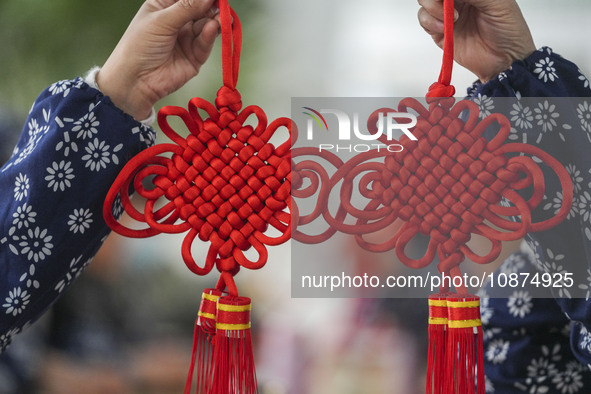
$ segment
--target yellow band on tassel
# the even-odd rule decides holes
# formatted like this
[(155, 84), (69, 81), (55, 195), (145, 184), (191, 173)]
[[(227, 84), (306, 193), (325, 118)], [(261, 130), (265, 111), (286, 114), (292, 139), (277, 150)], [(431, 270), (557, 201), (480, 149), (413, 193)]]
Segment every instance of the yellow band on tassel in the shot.
[(217, 302), (217, 301), (220, 297), (221, 296), (209, 294), (207, 293), (203, 293), (202, 295), (202, 299), (209, 300), (207, 301)]
[(452, 301), (448, 301), (447, 300), (446, 305), (451, 308), (472, 308), (479, 307), (480, 305), (480, 301), (458, 301), (460, 302)]
[(446, 307), (448, 304), (449, 303), (445, 300), (439, 300), (429, 299), (428, 301), (428, 305), (431, 306), (435, 306)]
[(219, 310), (229, 312), (246, 312), (251, 310), (251, 306), (250, 304), (246, 305), (234, 305), (224, 304), (218, 303), (217, 308)]
[(245, 330), (251, 328), (251, 322), (244, 324), (232, 324), (216, 323), (216, 329), (223, 330)]
[(429, 320), (429, 324), (436, 325), (447, 325), (448, 323), (448, 319), (446, 318), (431, 318), (430, 316)]
[(201, 317), (214, 320), (216, 319), (216, 315), (214, 314), (204, 312), (200, 311), (198, 313), (199, 318), (200, 317)]
[(449, 320), (448, 323), (449, 328), (462, 328), (477, 327), (482, 325), (481, 320), (479, 319), (473, 319), (471, 320)]

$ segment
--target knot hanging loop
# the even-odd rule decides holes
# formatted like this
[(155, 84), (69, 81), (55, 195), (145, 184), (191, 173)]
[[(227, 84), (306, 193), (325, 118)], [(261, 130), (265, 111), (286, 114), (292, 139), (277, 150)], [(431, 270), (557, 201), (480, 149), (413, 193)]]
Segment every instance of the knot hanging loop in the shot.
[(444, 22), (444, 33), (443, 56), (440, 74), (437, 82), (431, 85), (426, 96), (429, 97), (452, 97), (456, 91), (451, 84), (451, 80), (454, 58), (454, 0), (443, 0)]
[(233, 88), (227, 86), (223, 86), (217, 91), (217, 96), (215, 100), (215, 105), (220, 111), (224, 109), (228, 109), (233, 112), (239, 111), (242, 107), (241, 95), (239, 91)]
[(426, 96), (429, 97), (451, 97), (455, 94), (455, 90), (454, 86), (448, 84), (448, 85), (438, 82), (434, 82), (429, 88), (428, 92)]
[(220, 10), (220, 24), (222, 39), (222, 57), (223, 83), (225, 87), (235, 88), (237, 84), (239, 71), (240, 58), (242, 46), (242, 30), (240, 21), (236, 13), (229, 5), (228, 0), (218, 0), (218, 6)]

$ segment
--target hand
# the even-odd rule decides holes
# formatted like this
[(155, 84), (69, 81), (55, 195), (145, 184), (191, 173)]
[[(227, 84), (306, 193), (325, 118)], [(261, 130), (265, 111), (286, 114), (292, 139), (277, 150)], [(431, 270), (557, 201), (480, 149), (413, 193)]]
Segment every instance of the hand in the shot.
[(138, 120), (142, 120), (148, 117), (154, 104), (160, 99), (177, 90), (197, 74), (209, 56), (219, 29), (217, 9), (212, 6), (215, 0), (147, 0), (141, 7), (116, 47), (97, 75), (97, 83), (103, 93), (109, 96), (115, 105)]
[[(523, 60), (536, 49), (529, 29), (515, 0), (455, 0), (456, 18), (454, 29), (454, 58), (456, 62), (473, 72), (483, 83), (488, 81), (506, 69), (516, 60)], [(443, 47), (443, 5), (442, 0), (419, 0), (420, 8), (418, 14), (419, 22), (426, 32), (431, 35), (438, 47)]]

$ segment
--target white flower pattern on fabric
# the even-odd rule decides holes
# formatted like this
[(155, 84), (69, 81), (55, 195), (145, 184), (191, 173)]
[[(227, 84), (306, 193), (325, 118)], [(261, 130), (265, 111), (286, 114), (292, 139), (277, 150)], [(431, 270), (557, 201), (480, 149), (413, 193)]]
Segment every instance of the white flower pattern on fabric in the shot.
[(577, 201), (573, 201), (573, 206), (576, 206), (578, 213), (584, 222), (588, 222), (591, 223), (591, 195), (588, 191), (584, 191), (576, 197), (578, 197)]
[(26, 203), (18, 207), (16, 211), (12, 214), (13, 218), (12, 224), (18, 229), (24, 227), (28, 228), (30, 224), (35, 223), (35, 218), (37, 215), (37, 213), (33, 211), (31, 206)]
[(517, 127), (523, 130), (532, 128), (533, 124), (534, 118), (533, 114), (529, 107), (523, 107), (520, 101), (516, 103), (518, 104), (513, 104), (513, 110), (509, 112), (511, 116), (512, 114), (511, 120), (515, 125)]
[(551, 81), (552, 82), (559, 78), (557, 74), (556, 75), (556, 70), (554, 66), (554, 62), (548, 56), (544, 59), (539, 60), (541, 61), (535, 63), (536, 68), (532, 71), (537, 74), (539, 79), (545, 82)]
[(53, 248), (53, 244), (51, 243), (53, 236), (48, 233), (47, 229), (41, 230), (38, 226), (34, 229), (29, 229), (25, 235), (20, 236), (19, 248), (21, 248), (20, 253), (25, 256), (30, 261), (37, 263), (44, 260), (47, 256), (51, 255), (51, 249)]
[(521, 254), (511, 254), (507, 259), (500, 267), (500, 272), (507, 274), (518, 273), (526, 266), (526, 262), (524, 258)]
[[(510, 95), (513, 91), (519, 101), (521, 87), (525, 96), (532, 93), (527, 90), (534, 86), (540, 92), (551, 92), (539, 95), (538, 104), (527, 104), (523, 101), (508, 108), (512, 128), (508, 138), (509, 142), (522, 142), (535, 145), (552, 154), (564, 165), (573, 182), (574, 199), (572, 208), (558, 231), (578, 227), (581, 231), (572, 235), (575, 245), (581, 237), (582, 252), (559, 247), (560, 243), (550, 241), (548, 236), (540, 235), (540, 243), (528, 234), (525, 238), (532, 250), (531, 255), (537, 266), (550, 273), (566, 273), (570, 264), (578, 264), (581, 259), (591, 254), (591, 170), (584, 152), (591, 150), (591, 101), (578, 99), (572, 107), (562, 106), (560, 99), (555, 102), (549, 97), (589, 97), (591, 92), (590, 80), (579, 70), (546, 47), (534, 54), (535, 58), (516, 65), (520, 70), (527, 67), (527, 71), (498, 77), (499, 84), (475, 85), (468, 95), (476, 102), (483, 96)], [(571, 324), (573, 318), (581, 319), (589, 305), (582, 300), (579, 307), (569, 306), (568, 300), (557, 300), (560, 306), (567, 309), (567, 323), (551, 328), (547, 335), (536, 331), (535, 325), (527, 326), (530, 315), (543, 316), (536, 299), (529, 299), (527, 292), (520, 294), (514, 292), (510, 300), (492, 299), (490, 303), (481, 302), (481, 311), (484, 316), (492, 305), (491, 319), (482, 318), (485, 328), (485, 361), (488, 377), (492, 379), (497, 392), (510, 393), (581, 394), (589, 391), (591, 379), (591, 335), (582, 324)], [(536, 212), (540, 217), (547, 218), (562, 206), (563, 195), (555, 189), (556, 180), (549, 180), (547, 184), (554, 188), (545, 195), (541, 206), (546, 212)], [(591, 300), (591, 270), (583, 260), (584, 267), (576, 275), (574, 287), (582, 299)], [(570, 334), (578, 335), (575, 343), (581, 350), (574, 354), (568, 345)], [(511, 263), (505, 262), (500, 268), (502, 272), (512, 271)], [(527, 344), (531, 337), (535, 342), (544, 339), (544, 346)], [(570, 297), (569, 291), (563, 291), (555, 297)], [(503, 356), (503, 343), (509, 343), (507, 354)], [(562, 232), (557, 240), (572, 236)], [(530, 272), (526, 265), (521, 272)], [(559, 322), (562, 316), (556, 316)], [(564, 314), (557, 309), (557, 314)]]
[(63, 94), (63, 97), (65, 97), (69, 94), (70, 90), (73, 86), (73, 82), (69, 80), (62, 80), (64, 81), (59, 81), (53, 84), (48, 88), (49, 92), (53, 95)]
[(35, 265), (34, 264), (30, 264), (29, 271), (26, 272), (19, 278), (19, 282), (23, 283), (24, 282), (27, 288), (31, 288), (32, 287), (38, 289), (40, 286), (40, 282), (35, 279), (34, 279), (36, 271)]
[(115, 153), (122, 149), (122, 145), (118, 145), (113, 149), (113, 153), (111, 153), (110, 148), (104, 141), (99, 141), (96, 137), (84, 150), (88, 153), (82, 157), (82, 160), (86, 162), (85, 167), (90, 168), (91, 171), (99, 171), (105, 168), (112, 162), (118, 165), (119, 161)]
[(112, 212), (114, 218), (118, 219), (122, 216), (124, 208), (121, 199), (120, 194), (117, 194), (117, 195), (113, 203)]
[(26, 290), (22, 291), (20, 287), (18, 287), (9, 292), (9, 296), (5, 298), (5, 303), (1, 306), (5, 308), (5, 313), (15, 316), (19, 315), (23, 312), (30, 301), (30, 294)]
[(578, 78), (583, 84), (583, 88), (585, 88), (589, 89), (590, 87), (589, 79), (586, 77), (580, 69), (578, 69), (579, 76)]
[(76, 233), (83, 233), (90, 228), (90, 225), (93, 221), (92, 216), (93, 216), (92, 212), (88, 209), (81, 208), (79, 209), (75, 209), (72, 214), (69, 215), (69, 219), (67, 223), (71, 232)]
[(19, 174), (15, 180), (14, 193), (14, 197), (16, 201), (21, 201), (28, 196), (29, 188), (29, 179), (26, 174), (19, 173)]
[(85, 140), (83, 139), (91, 138), (96, 135), (98, 131), (97, 127), (99, 127), (100, 123), (97, 119), (93, 111), (96, 105), (92, 103), (89, 108), (89, 112), (81, 118), (74, 122), (74, 127), (72, 128), (72, 132), (77, 133), (76, 138)]
[(536, 124), (542, 127), (542, 132), (535, 143), (539, 143), (544, 133), (551, 131), (558, 125), (556, 120), (559, 116), (559, 114), (556, 110), (556, 104), (550, 104), (547, 99), (542, 103), (538, 103), (538, 107), (534, 108)]
[[(0, 286), (0, 312), (4, 316), (0, 321), (0, 351), (4, 350), (13, 337), (44, 311), (90, 262), (94, 253), (104, 240), (108, 229), (103, 221), (96, 220), (101, 214), (101, 193), (106, 192), (120, 168), (123, 157), (130, 158), (149, 146), (155, 139), (155, 130), (121, 114), (121, 110), (106, 102), (98, 91), (91, 88), (80, 79), (57, 82), (41, 93), (38, 100), (32, 106), (22, 134), (9, 160), (2, 168), (5, 196), (2, 207), (5, 219), (3, 233), (0, 237), (0, 251), (3, 256), (2, 266), (5, 283)], [(100, 154), (99, 160), (83, 160), (82, 156), (91, 155), (95, 152)], [(72, 234), (76, 235), (76, 244), (65, 242)]]
[(532, 362), (528, 365), (527, 370), (528, 377), (534, 379), (535, 382), (540, 383), (544, 382), (550, 377), (555, 375), (558, 371), (554, 363), (551, 363), (549, 359), (545, 357), (541, 357), (530, 361)]
[(583, 386), (581, 372), (583, 367), (578, 363), (574, 363), (572, 362), (567, 364), (566, 369), (556, 374), (552, 380), (552, 383), (554, 383), (556, 388), (560, 393), (567, 394), (574, 394), (578, 392)]
[(581, 192), (583, 186), (582, 185), (584, 179), (582, 175), (581, 171), (578, 170), (574, 164), (566, 164), (565, 166), (566, 170), (569, 174), (573, 183), (574, 192), (577, 193)]
[(485, 95), (478, 94), (478, 95), (474, 100), (474, 102), (478, 105), (479, 109), (479, 118), (483, 119), (490, 115), (491, 115), (491, 111), (494, 110), (494, 103), (492, 98), (488, 97)]
[(59, 162), (61, 163), (53, 162), (51, 166), (46, 169), (48, 174), (45, 178), (46, 181), (48, 181), (48, 188), (52, 188), (55, 193), (58, 189), (63, 192), (66, 188), (70, 188), (72, 185), (71, 180), (75, 178), (74, 171), (71, 166), (71, 162), (66, 162), (63, 160)]
[(14, 328), (5, 333), (0, 334), (0, 353), (4, 351), (10, 343), (13, 337), (21, 331), (17, 328)]
[[(494, 313), (493, 309), (489, 307), (489, 298), (484, 289), (479, 289), (478, 295), (480, 298), (480, 308), (481, 320), (482, 324), (486, 326), (489, 322)], [(486, 330), (485, 332), (485, 333), (489, 330)]]
[(563, 267), (565, 256), (564, 254), (555, 254), (552, 250), (548, 249), (546, 251), (547, 260), (542, 263), (542, 268), (544, 272), (553, 274), (556, 273), (560, 274), (558, 279), (553, 282), (553, 286), (558, 287), (558, 296), (562, 298), (563, 297), (572, 298), (572, 297), (568, 288), (565, 284), (564, 280), (567, 276), (568, 270)]
[[(556, 192), (555, 196), (543, 206), (543, 210), (553, 210), (553, 214), (555, 215), (559, 212), (562, 207), (563, 201), (563, 197), (562, 192)], [(578, 204), (576, 200), (574, 200), (568, 213), (566, 219), (568, 220), (575, 217), (579, 214), (579, 210), (580, 204)]]
[(71, 140), (69, 133), (67, 131), (63, 133), (64, 137), (63, 141), (60, 141), (56, 146), (56, 151), (59, 151), (63, 149), (63, 151), (64, 157), (68, 157), (68, 156), (72, 150), (72, 152), (76, 152), (78, 151), (78, 147), (75, 140)]
[(58, 282), (54, 289), (59, 293), (60, 293), (65, 289), (82, 273), (86, 266), (90, 263), (91, 259), (87, 261), (81, 266), (78, 265), (83, 256), (80, 256), (71, 260), (69, 267), (69, 271), (67, 272), (65, 277)]
[(514, 291), (508, 299), (507, 306), (511, 315), (515, 317), (523, 318), (530, 313), (533, 306), (532, 302), (532, 298), (527, 291)]
[(590, 133), (591, 135), (591, 107), (587, 101), (583, 101), (585, 102), (578, 104), (577, 109), (577, 114), (580, 124), (581, 128), (588, 133), (587, 136), (591, 141)]
[[(29, 137), (24, 148), (19, 152), (17, 158), (13, 161), (15, 165), (20, 163), (28, 157), (34, 152), (42, 138), (47, 132), (49, 129), (49, 125), (47, 124), (40, 126), (37, 118), (32, 118), (28, 123), (28, 129), (27, 133)], [(43, 118), (46, 123), (49, 123), (50, 119), (51, 111), (43, 109)]]
[(491, 341), (486, 351), (486, 355), (487, 360), (495, 364), (503, 363), (506, 359), (508, 350), (509, 350), (510, 343), (501, 339), (496, 339)]

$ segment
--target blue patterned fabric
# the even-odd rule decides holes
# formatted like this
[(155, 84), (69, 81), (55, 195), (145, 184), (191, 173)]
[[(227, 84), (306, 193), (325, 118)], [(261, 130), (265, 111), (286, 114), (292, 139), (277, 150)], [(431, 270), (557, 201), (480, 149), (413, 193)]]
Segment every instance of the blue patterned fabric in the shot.
[(138, 122), (113, 105), (109, 98), (80, 79), (71, 81), (57, 82), (44, 91), (33, 105), (20, 138), (9, 161), (0, 169), (0, 189), (3, 195), (0, 206), (0, 278), (0, 351), (5, 349), (12, 337), (34, 321), (44, 312), (85, 268), (110, 232), (102, 217), (102, 207), (107, 191), (124, 164), (133, 156), (154, 143), (156, 134), (153, 129)]
[[(482, 111), (494, 111), (494, 97), (518, 97), (507, 113), (513, 127), (509, 140), (535, 145), (557, 158), (566, 168), (573, 182), (574, 194), (573, 206), (565, 221), (553, 229), (528, 235), (520, 253), (515, 254), (502, 264), (499, 273), (573, 273), (574, 287), (547, 288), (547, 298), (533, 298), (533, 288), (517, 288), (507, 298), (507, 289), (501, 294), (489, 285), (481, 291), (482, 303), (482, 318), (485, 329), (485, 365), (487, 377), (487, 393), (591, 393), (591, 265), (591, 136), (591, 98), (590, 82), (576, 65), (556, 54), (549, 48), (541, 48), (524, 61), (515, 62), (511, 68), (486, 84), (476, 83), (468, 90), (469, 97), (479, 105)], [(547, 217), (557, 211), (563, 201), (559, 183), (556, 179), (546, 182), (546, 197), (534, 213), (535, 218)], [(568, 101), (552, 100), (561, 97), (577, 97), (568, 105)], [(535, 104), (525, 104), (525, 97), (537, 97)]]

